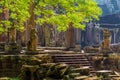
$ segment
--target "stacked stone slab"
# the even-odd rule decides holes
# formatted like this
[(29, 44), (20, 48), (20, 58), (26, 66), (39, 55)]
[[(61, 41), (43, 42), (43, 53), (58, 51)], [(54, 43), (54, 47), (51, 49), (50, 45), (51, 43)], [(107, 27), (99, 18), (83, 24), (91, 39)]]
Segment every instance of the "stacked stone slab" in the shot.
[(77, 66), (75, 67), (80, 66), (91, 66), (90, 62), (88, 60), (85, 56), (84, 54), (75, 54), (69, 53), (71, 54), (60, 54), (56, 55), (58, 54), (54, 55), (53, 56), (54, 62), (59, 63), (65, 63), (69, 65), (70, 66)]

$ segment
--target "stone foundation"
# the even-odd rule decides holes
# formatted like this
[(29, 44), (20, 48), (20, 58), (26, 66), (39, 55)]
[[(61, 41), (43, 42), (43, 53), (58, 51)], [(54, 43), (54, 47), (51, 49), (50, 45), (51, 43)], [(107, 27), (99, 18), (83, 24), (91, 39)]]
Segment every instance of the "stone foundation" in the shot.
[(52, 62), (52, 60), (50, 56), (46, 54), (41, 55), (43, 54), (39, 55), (0, 55), (0, 77), (7, 77), (5, 76), (10, 77), (15, 77), (19, 76), (19, 75), (21, 71), (22, 65), (28, 64), (33, 65), (38, 65), (42, 63)]

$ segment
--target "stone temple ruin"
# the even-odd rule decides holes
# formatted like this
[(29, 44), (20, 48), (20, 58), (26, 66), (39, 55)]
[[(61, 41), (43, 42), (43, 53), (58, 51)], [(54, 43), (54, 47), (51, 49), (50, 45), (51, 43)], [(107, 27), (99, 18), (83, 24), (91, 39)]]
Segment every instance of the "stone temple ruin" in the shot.
[[(108, 29), (104, 29), (103, 34), (103, 40), (99, 47), (97, 44), (97, 46), (87, 47), (84, 49), (86, 50), (85, 52), (81, 52), (80, 47), (81, 46), (77, 45), (73, 49), (69, 50), (68, 51), (66, 47), (38, 47), (37, 50), (37, 54), (30, 54), (32, 53), (27, 54), (25, 53), (13, 55), (1, 55), (0, 58), (0, 78), (1, 76), (0, 80), (9, 80), (9, 77), (17, 77), (19, 74), (19, 78), (21, 78), (21, 80), (45, 80), (43, 79), (52, 80), (71, 80), (69, 79), (76, 80), (111, 80), (111, 79), (115, 80), (120, 78), (120, 74), (116, 71), (120, 71), (119, 63), (120, 58), (118, 57), (114, 54), (112, 52), (110, 44), (110, 33)], [(8, 78), (5, 77), (7, 76)]]
[(110, 40), (111, 42), (110, 37), (110, 31), (108, 29), (104, 29), (103, 34), (103, 40), (100, 46), (100, 53), (104, 54), (102, 55), (107, 55), (107, 54), (112, 52), (112, 50), (110, 48), (110, 42), (111, 44)]
[(84, 51), (90, 53), (97, 53), (97, 52), (101, 54), (105, 55), (109, 53), (115, 52), (114, 48), (116, 48), (115, 45), (111, 45), (111, 35), (109, 29), (108, 30), (107, 28), (103, 30), (103, 38), (102, 42), (98, 45), (90, 46), (84, 48)]

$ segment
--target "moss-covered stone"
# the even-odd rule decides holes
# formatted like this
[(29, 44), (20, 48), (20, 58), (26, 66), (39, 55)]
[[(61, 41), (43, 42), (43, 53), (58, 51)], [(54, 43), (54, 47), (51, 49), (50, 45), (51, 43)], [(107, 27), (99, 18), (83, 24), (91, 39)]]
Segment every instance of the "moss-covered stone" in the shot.
[(34, 55), (39, 54), (39, 51), (35, 50), (36, 51), (26, 51), (25, 54), (30, 55)]
[(6, 52), (11, 54), (15, 54), (20, 53), (21, 48), (16, 42), (13, 41), (9, 42), (6, 46)]
[[(0, 76), (4, 75), (12, 77), (17, 77), (20, 73), (20, 72), (22, 65), (34, 65), (32, 66), (37, 65), (38, 65), (38, 66), (42, 64), (43, 63), (47, 63), (51, 61), (49, 61), (50, 59), (49, 58), (45, 59), (46, 56), (48, 56), (48, 55), (40, 55), (42, 56), (38, 55), (39, 56), (35, 55), (30, 56), (32, 55), (1, 55), (0, 58), (0, 73), (1, 75)], [(43, 57), (44, 56), (44, 58), (43, 59), (40, 57)], [(43, 61), (41, 60), (45, 60)]]
[(7, 45), (3, 42), (0, 42), (0, 51), (5, 51), (5, 47)]
[(6, 77), (1, 77), (0, 80), (10, 80), (10, 78)]
[(38, 65), (30, 66), (32, 65), (23, 65), (22, 68), (21, 76), (22, 80), (35, 80), (34, 73), (39, 67)]
[(53, 61), (52, 56), (48, 54), (44, 54), (44, 55), (39, 54), (34, 56), (36, 57), (34, 58), (40, 59), (42, 63), (52, 63)]

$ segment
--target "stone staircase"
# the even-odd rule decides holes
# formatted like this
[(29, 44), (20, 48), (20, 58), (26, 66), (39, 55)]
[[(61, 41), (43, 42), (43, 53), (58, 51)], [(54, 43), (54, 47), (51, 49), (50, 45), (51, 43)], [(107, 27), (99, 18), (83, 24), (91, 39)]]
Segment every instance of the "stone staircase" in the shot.
[[(64, 63), (68, 65), (68, 66), (72, 66), (75, 67), (75, 68), (71, 74), (74, 78), (76, 80), (83, 80), (90, 77), (87, 73), (88, 76), (84, 75), (85, 74), (81, 75), (80, 71), (83, 69), (87, 68), (87, 66), (89, 70), (89, 74), (94, 74), (93, 71), (94, 73), (94, 68), (92, 66), (90, 62), (85, 55), (86, 54), (81, 53), (77, 54), (73, 53), (74, 54), (70, 53), (72, 54), (66, 53), (68, 54), (57, 54), (53, 55), (53, 59), (55, 63)], [(96, 79), (92, 79), (90, 80), (94, 80)]]
[(85, 56), (85, 55), (81, 53), (79, 54), (57, 54), (53, 55), (53, 59), (55, 63), (64, 63), (69, 65), (70, 66), (76, 67), (85, 66), (91, 66), (90, 62), (88, 60)]

